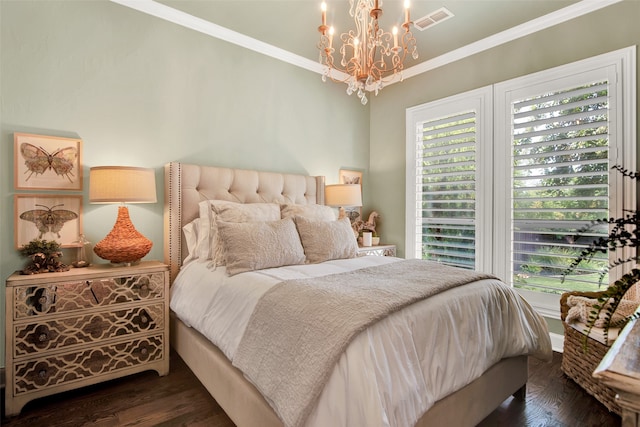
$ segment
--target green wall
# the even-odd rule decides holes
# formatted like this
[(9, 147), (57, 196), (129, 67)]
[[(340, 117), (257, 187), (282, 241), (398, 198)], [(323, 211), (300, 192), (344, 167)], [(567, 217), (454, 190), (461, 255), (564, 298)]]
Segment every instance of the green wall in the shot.
[[(155, 244), (146, 259), (162, 259), (163, 164), (174, 160), (224, 166), (327, 176), (327, 183), (337, 183), (339, 168), (367, 170), (369, 158), (369, 110), (356, 99), (345, 95), (343, 85), (322, 83), (319, 75), (107, 1), (1, 1), (0, 6), (1, 41), (0, 218), (0, 313), (4, 320), (4, 279), (26, 264), (13, 246), (13, 132), (24, 132), (83, 139), (84, 188), (83, 193), (83, 229), (89, 241), (96, 243), (108, 233), (115, 222), (117, 211), (114, 205), (92, 205), (88, 203), (88, 172), (92, 165), (127, 165), (156, 168), (158, 203), (154, 205), (131, 205), (129, 209), (134, 225)], [(0, 366), (4, 366), (4, 337), (0, 345)]]

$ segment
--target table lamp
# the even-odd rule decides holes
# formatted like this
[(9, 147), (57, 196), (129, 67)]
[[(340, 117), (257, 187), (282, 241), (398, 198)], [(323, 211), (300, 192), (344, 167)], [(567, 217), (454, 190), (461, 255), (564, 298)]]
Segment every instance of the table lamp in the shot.
[(362, 201), (361, 188), (360, 184), (335, 184), (325, 186), (325, 204), (334, 207), (339, 207), (339, 219), (345, 217), (345, 207), (362, 207)]
[(136, 230), (130, 219), (128, 209), (124, 203), (157, 203), (154, 169), (122, 166), (100, 166), (90, 168), (90, 203), (122, 203), (118, 208), (118, 215), (115, 225), (108, 235), (94, 247), (94, 252), (100, 257), (109, 261), (114, 264), (135, 264), (149, 252), (152, 246), (152, 242)]

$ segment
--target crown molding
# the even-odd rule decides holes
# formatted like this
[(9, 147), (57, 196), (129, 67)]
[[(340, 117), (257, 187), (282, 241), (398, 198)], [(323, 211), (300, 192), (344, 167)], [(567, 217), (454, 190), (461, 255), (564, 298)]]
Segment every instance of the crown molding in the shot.
[(622, 1), (624, 0), (582, 0), (582, 1), (514, 27), (459, 48), (409, 68), (403, 71), (403, 77), (406, 79), (443, 66), (459, 60), (515, 40), (595, 11)]
[[(325, 72), (324, 66), (317, 62), (205, 20), (152, 0), (109, 0), (113, 2), (219, 39), (254, 51), (310, 71), (321, 74)], [(612, 5), (624, 0), (583, 0), (576, 3), (525, 23), (477, 41), (404, 70), (402, 74), (402, 80), (412, 77), (506, 43)], [(387, 86), (399, 82), (401, 78), (397, 78), (385, 84)]]
[(277, 47), (205, 20), (152, 0), (110, 0), (113, 2), (184, 27), (251, 50), (316, 73), (323, 74), (323, 68), (319, 63)]

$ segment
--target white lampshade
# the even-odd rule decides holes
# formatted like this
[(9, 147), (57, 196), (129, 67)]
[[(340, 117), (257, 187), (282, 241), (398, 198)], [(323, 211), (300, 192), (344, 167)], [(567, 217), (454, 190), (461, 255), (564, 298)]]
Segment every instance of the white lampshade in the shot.
[[(153, 203), (157, 202), (154, 170), (145, 168), (117, 166), (90, 167), (90, 185), (89, 198), (91, 203)], [(135, 229), (131, 221), (127, 207), (123, 205), (118, 208), (118, 215), (115, 225), (109, 234), (94, 247), (94, 252), (102, 258), (110, 261), (114, 264), (123, 264), (130, 265), (137, 262), (150, 252), (152, 242)]]
[(90, 168), (90, 184), (89, 201), (93, 203), (157, 203), (155, 180), (155, 173), (153, 169), (136, 167), (118, 166), (100, 166)]
[(362, 206), (362, 201), (361, 188), (360, 184), (335, 184), (325, 186), (325, 204), (329, 206), (338, 207), (358, 207)]

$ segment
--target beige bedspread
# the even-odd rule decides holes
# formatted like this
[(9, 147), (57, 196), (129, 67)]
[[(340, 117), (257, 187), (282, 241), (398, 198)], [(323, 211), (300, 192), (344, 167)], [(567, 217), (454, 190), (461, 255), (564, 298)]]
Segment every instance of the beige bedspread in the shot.
[(284, 281), (274, 286), (262, 296), (254, 311), (235, 355), (233, 362), (262, 393), (286, 425), (295, 427), (303, 425), (338, 359), (353, 337), (370, 325), (385, 316), (415, 302), (451, 288), (494, 276), (482, 273), (454, 268), (420, 260), (408, 260), (400, 262), (311, 279)]

